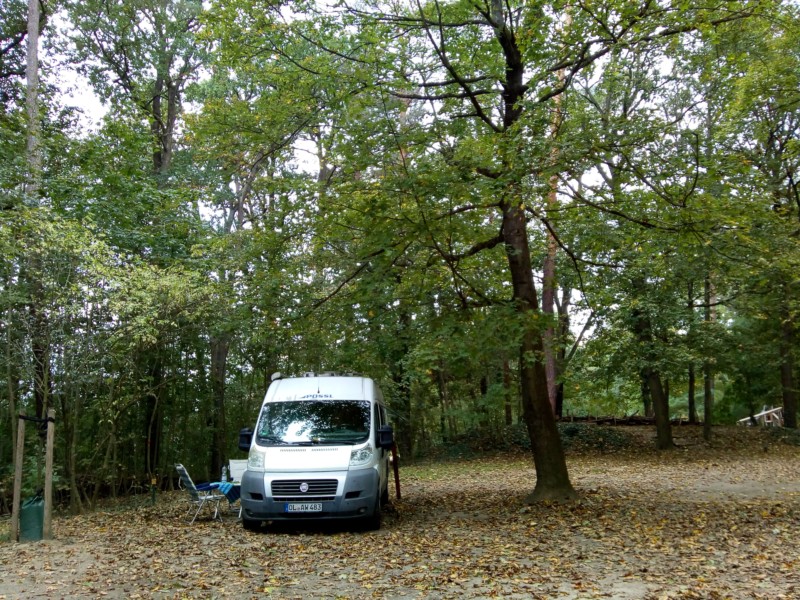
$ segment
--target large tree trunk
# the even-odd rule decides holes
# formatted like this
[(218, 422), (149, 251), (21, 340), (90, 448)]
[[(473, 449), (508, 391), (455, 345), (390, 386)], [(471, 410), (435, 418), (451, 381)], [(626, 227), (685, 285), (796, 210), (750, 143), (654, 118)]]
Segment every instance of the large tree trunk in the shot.
[(548, 397), (546, 373), (542, 361), (544, 349), (541, 331), (537, 330), (533, 319), (539, 311), (538, 300), (533, 278), (524, 210), (518, 203), (512, 200), (504, 203), (502, 230), (513, 288), (513, 297), (516, 307), (525, 317), (527, 328), (523, 336), (520, 351), (520, 369), (522, 386), (523, 416), (530, 436), (537, 477), (535, 488), (528, 498), (529, 502), (551, 499), (562, 500), (574, 499), (577, 495), (569, 479), (565, 458), (553, 410)]

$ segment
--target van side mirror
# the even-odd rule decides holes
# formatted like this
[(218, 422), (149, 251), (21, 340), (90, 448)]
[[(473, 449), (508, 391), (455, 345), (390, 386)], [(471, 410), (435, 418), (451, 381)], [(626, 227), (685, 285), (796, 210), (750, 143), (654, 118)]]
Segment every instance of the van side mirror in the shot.
[(377, 438), (376, 443), (379, 448), (384, 449), (391, 449), (394, 444), (393, 430), (391, 426), (387, 425), (379, 427), (377, 434)]
[(239, 433), (239, 437), (238, 448), (243, 451), (249, 452), (251, 446), (253, 434), (253, 430), (249, 428), (242, 428)]

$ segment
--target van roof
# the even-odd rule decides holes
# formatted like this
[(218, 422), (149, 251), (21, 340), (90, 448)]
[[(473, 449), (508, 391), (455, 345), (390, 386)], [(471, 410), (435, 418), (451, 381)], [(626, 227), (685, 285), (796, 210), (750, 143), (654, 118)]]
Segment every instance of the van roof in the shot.
[(348, 400), (372, 400), (375, 394), (373, 381), (369, 378), (357, 376), (332, 376), (327, 374), (323, 376), (306, 376), (294, 378), (279, 379), (272, 383), (266, 395), (265, 402), (296, 400), (335, 399)]

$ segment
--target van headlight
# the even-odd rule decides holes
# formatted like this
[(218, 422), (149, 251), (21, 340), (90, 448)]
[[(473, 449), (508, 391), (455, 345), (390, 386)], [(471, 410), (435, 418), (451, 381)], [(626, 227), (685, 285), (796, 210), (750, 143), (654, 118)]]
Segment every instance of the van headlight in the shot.
[(264, 471), (264, 454), (257, 449), (253, 447), (249, 452), (247, 469), (253, 471)]
[(373, 457), (373, 449), (369, 443), (365, 446), (351, 451), (350, 466), (360, 466), (369, 463)]

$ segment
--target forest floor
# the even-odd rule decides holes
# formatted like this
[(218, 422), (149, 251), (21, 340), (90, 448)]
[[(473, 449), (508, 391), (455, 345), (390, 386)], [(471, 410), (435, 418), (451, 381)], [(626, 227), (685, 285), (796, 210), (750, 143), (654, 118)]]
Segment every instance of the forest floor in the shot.
[(433, 599), (462, 598), (662, 600), (800, 599), (800, 447), (781, 442), (764, 430), (748, 428), (715, 428), (712, 443), (704, 443), (699, 427), (675, 427), (676, 451), (656, 453), (652, 428), (619, 428), (628, 442), (610, 452), (569, 451), (569, 473), (581, 499), (573, 503), (526, 506), (523, 499), (533, 488), (536, 474), (528, 455), (502, 454), (418, 464), (401, 468), (402, 498), (387, 512), (380, 532), (359, 532), (344, 526), (270, 527), (255, 533), (244, 531), (234, 514), (218, 523), (207, 519), (187, 524), (184, 492), (161, 493), (152, 507), (148, 495), (79, 516), (56, 516), (53, 541), (9, 544), (7, 518), (0, 524), (0, 598), (130, 598)]

